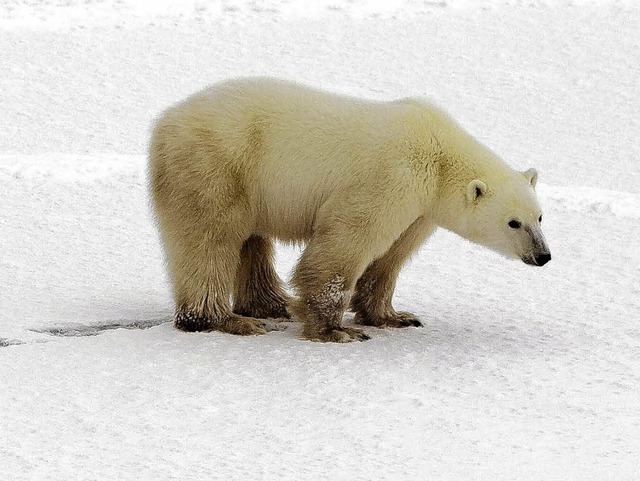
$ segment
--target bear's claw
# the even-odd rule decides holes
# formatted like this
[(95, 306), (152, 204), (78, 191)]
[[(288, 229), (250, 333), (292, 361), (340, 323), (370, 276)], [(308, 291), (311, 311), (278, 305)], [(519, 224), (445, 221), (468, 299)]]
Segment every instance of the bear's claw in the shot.
[(394, 328), (417, 327), (424, 327), (421, 321), (413, 314), (406, 312), (399, 312), (389, 315), (377, 317), (372, 316), (358, 312), (355, 316), (355, 323), (368, 326), (372, 326), (380, 328), (390, 327)]
[(326, 330), (322, 332), (308, 333), (303, 332), (303, 337), (314, 342), (331, 342), (344, 343), (356, 341), (365, 341), (370, 339), (369, 335), (359, 329), (343, 327)]
[(214, 327), (211, 329), (232, 334), (241, 335), (252, 335), (267, 334), (266, 325), (262, 320), (248, 317), (234, 316)]

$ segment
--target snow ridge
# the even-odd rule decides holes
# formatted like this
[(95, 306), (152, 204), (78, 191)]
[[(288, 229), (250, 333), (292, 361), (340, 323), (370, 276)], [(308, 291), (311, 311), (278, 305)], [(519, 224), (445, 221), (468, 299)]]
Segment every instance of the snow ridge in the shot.
[(538, 188), (543, 204), (551, 209), (586, 214), (601, 214), (610, 215), (620, 218), (640, 219), (640, 194), (628, 192), (603, 189), (589, 186), (553, 186), (541, 184)]
[[(146, 184), (146, 161), (144, 155), (96, 154), (87, 155), (65, 154), (48, 154), (44, 155), (0, 155), (0, 183), (7, 184), (18, 182), (55, 182), (59, 184), (115, 183), (120, 182), (142, 186)], [(591, 186), (569, 185), (553, 185), (538, 183), (538, 191), (543, 207), (555, 211), (614, 216), (618, 218), (640, 219), (640, 193), (604, 189)]]
[[(7, 29), (12, 28), (50, 30), (73, 28), (90, 25), (115, 25), (143, 23), (147, 24), (164, 20), (192, 20), (203, 21), (221, 18), (232, 20), (269, 17), (288, 19), (313, 18), (341, 15), (356, 19), (374, 18), (403, 18), (419, 15), (429, 15), (433, 10), (478, 8), (491, 9), (507, 6), (535, 8), (544, 7), (577, 7), (601, 4), (602, 0), (434, 0), (420, 2), (409, 0), (352, 0), (348, 2), (338, 2), (334, 0), (319, 0), (312, 2), (292, 2), (285, 0), (224, 0), (216, 2), (208, 2), (201, 0), (144, 0), (64, 1), (47, 0), (36, 2), (27, 2), (23, 0), (14, 0), (0, 3), (0, 27)], [(619, 8), (632, 7), (634, 0), (610, 0), (607, 4), (613, 4)]]

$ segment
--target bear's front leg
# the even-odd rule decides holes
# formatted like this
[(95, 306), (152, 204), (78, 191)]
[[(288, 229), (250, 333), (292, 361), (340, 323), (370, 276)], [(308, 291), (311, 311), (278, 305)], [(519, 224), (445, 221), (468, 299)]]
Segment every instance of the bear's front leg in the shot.
[(390, 327), (396, 328), (411, 327), (423, 327), (418, 317), (408, 312), (397, 312), (392, 306), (392, 298), (395, 286), (397, 272), (393, 273), (388, 270), (380, 268), (384, 261), (386, 256), (372, 263), (358, 280), (355, 288), (355, 292), (351, 299), (350, 308), (355, 314), (354, 320), (356, 324), (381, 328)]
[(433, 224), (424, 217), (420, 217), (407, 228), (386, 253), (370, 264), (358, 280), (350, 304), (351, 310), (355, 312), (355, 323), (379, 328), (388, 327), (401, 328), (410, 326), (421, 327), (423, 323), (414, 315), (407, 312), (396, 312), (392, 306), (392, 299), (397, 277), (402, 266), (409, 257), (434, 230)]
[(341, 323), (343, 315), (349, 304), (350, 297), (357, 278), (367, 264), (366, 253), (358, 246), (352, 249), (358, 237), (341, 226), (328, 222), (328, 228), (319, 227), (308, 244), (295, 271), (292, 281), (299, 297), (292, 305), (294, 315), (304, 323), (302, 336), (309, 340), (323, 342), (341, 342), (362, 341), (371, 338), (360, 329), (343, 327)]
[[(349, 301), (350, 291), (345, 274), (337, 272), (329, 272), (319, 277), (325, 280), (318, 282), (308, 283), (305, 289), (300, 289), (301, 296), (295, 309), (297, 315), (304, 321), (303, 337), (313, 341), (326, 342), (350, 342), (355, 340), (364, 341), (370, 338), (367, 334), (358, 329), (343, 327), (341, 323), (342, 318)], [(302, 273), (306, 267), (301, 261), (302, 269), (297, 270)]]
[(348, 306), (356, 281), (362, 274), (371, 261), (387, 252), (393, 243), (411, 223), (411, 219), (394, 218), (393, 214), (399, 212), (391, 204), (367, 199), (359, 203), (353, 202), (354, 210), (345, 212), (344, 203), (339, 203), (339, 207), (327, 206), (326, 211), (332, 214), (318, 216), (314, 234), (303, 254), (291, 281), (298, 292), (298, 300), (293, 306), (294, 313), (304, 324), (302, 336), (310, 340), (324, 342), (345, 342), (368, 340), (369, 336), (360, 329), (343, 327), (341, 323), (344, 312)]

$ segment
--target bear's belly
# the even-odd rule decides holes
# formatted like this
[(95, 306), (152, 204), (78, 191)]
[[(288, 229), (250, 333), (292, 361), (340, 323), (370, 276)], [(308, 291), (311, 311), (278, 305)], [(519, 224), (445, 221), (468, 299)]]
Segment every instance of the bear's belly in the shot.
[(278, 189), (273, 186), (262, 190), (256, 203), (257, 208), (255, 214), (255, 234), (266, 237), (273, 237), (286, 242), (301, 242), (308, 241), (312, 236), (316, 214), (327, 198), (327, 193), (316, 189), (286, 188)]
[(304, 168), (300, 166), (290, 165), (288, 169), (282, 169), (277, 172), (265, 172), (254, 181), (251, 191), (252, 204), (255, 208), (255, 234), (267, 237), (274, 237), (286, 242), (308, 241), (313, 234), (315, 220), (318, 212), (322, 205), (337, 194), (349, 189), (345, 177), (338, 172), (330, 172), (317, 166)]

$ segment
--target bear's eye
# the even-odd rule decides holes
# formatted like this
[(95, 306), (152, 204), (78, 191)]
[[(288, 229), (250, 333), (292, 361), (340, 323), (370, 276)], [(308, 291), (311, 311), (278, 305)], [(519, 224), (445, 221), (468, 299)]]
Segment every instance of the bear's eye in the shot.
[(521, 223), (519, 221), (515, 220), (511, 220), (508, 224), (510, 228), (514, 229), (518, 229), (521, 227)]
[(542, 215), (540, 215), (538, 220), (540, 224), (542, 221)]

